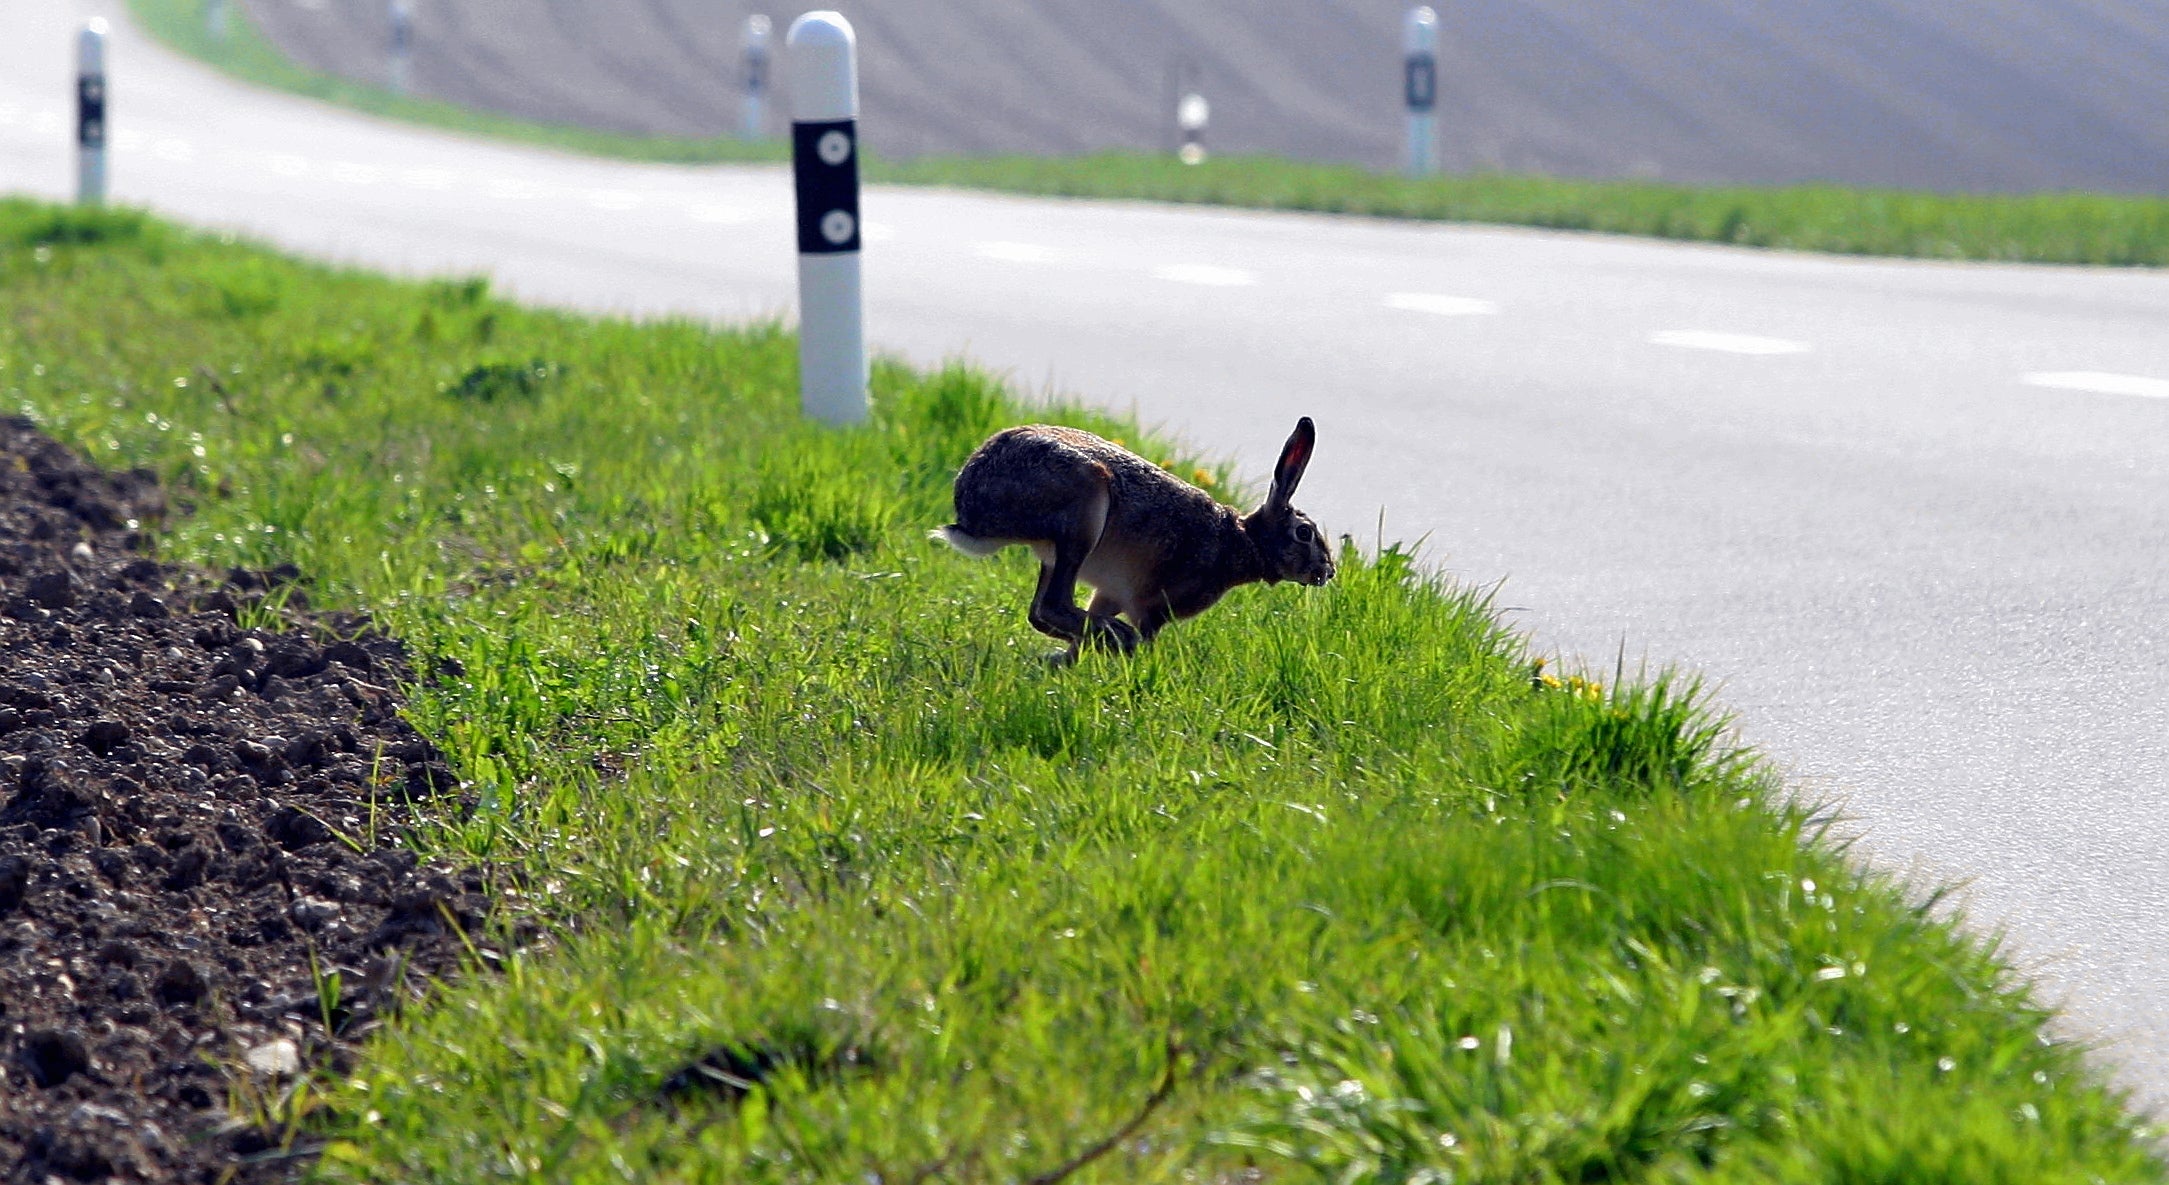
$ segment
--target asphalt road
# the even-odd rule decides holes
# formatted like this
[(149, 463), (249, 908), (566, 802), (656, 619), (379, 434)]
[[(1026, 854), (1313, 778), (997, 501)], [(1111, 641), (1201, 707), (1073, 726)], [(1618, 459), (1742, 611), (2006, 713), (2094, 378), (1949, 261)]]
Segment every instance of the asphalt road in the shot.
[[(1930, 880), (1967, 880), (1977, 923), (2007, 929), (2048, 997), (2069, 1000), (2068, 1030), (2104, 1041), (2106, 1061), (2156, 1103), (2169, 1089), (2169, 578), (2169, 274), (1850, 260), (1499, 230), (878, 189), (865, 198), (870, 337), (921, 361), (963, 352), (1040, 386), (1135, 410), (1260, 473), (1297, 414), (1318, 417), (1320, 446), (1300, 501), (1330, 530), (1424, 538), (1433, 563), (1498, 595), (1545, 646), (1608, 674), (1616, 659), (1702, 671), (1804, 794), (1842, 804), (1872, 859)], [(115, 193), (186, 220), (248, 232), (314, 256), (414, 273), (486, 272), (519, 297), (602, 311), (726, 318), (789, 313), (793, 267), (786, 178), (779, 170), (646, 168), (460, 142), (244, 89), (156, 50), (123, 26), (114, 46)], [(79, 0), (0, 0), (0, 189), (63, 195), (71, 182), (66, 54)]]
[[(2169, 192), (2169, 0), (1634, 0), (1491, 0), (1440, 4), (1440, 154), (1447, 167), (1710, 182), (1827, 181), (1940, 189)], [(828, 0), (863, 32), (867, 142), (881, 154), (1051, 152), (1169, 144), (1177, 76), (1212, 102), (1212, 148), (1393, 167), (1401, 150), (1401, 24), (1410, 0)], [(749, 11), (771, 13), (779, 32), (801, 8), (760, 0), (415, 0), (412, 84), (419, 93), (548, 122), (683, 136), (725, 135), (738, 127), (739, 30)], [(386, 0), (238, 0), (290, 57), (380, 86), (388, 73)]]

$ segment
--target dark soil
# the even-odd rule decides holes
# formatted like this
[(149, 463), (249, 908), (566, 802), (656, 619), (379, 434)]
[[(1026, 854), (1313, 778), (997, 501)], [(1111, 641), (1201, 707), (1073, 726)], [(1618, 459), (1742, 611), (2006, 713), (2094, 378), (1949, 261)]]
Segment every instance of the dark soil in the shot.
[[(432, 975), (456, 969), (488, 906), (481, 873), (422, 864), (397, 842), (414, 801), (457, 811), (458, 786), (438, 752), (400, 717), (398, 687), (409, 679), (401, 646), (353, 615), (310, 615), (291, 571), (208, 576), (147, 558), (143, 530), (164, 515), (163, 495), (148, 474), (103, 474), (20, 420), (0, 420), (0, 1178), (8, 1182), (265, 1180), (286, 1177), (308, 1149), (291, 1146), (261, 1110), (301, 1073), (342, 1065), (353, 1043)], [(257, 621), (271, 593), (283, 596), (279, 630), (237, 628), (236, 613)]]

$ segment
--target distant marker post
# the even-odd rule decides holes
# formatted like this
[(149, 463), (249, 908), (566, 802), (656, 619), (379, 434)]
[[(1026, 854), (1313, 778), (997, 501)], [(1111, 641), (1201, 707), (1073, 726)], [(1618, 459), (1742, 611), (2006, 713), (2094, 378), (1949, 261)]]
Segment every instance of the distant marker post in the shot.
[(227, 40), (229, 31), (229, 7), (228, 0), (205, 0), (204, 13), (206, 33), (213, 41), (222, 43)]
[(766, 106), (771, 60), (771, 19), (764, 14), (753, 14), (747, 18), (742, 34), (744, 85), (742, 121), (744, 138), (759, 139), (766, 133)]
[(1407, 114), (1406, 168), (1410, 176), (1421, 177), (1434, 173), (1435, 165), (1438, 25), (1437, 15), (1430, 6), (1416, 6), (1408, 12), (1404, 29), (1404, 97)]
[(1210, 105), (1201, 94), (1193, 91), (1184, 94), (1177, 104), (1177, 122), (1181, 137), (1181, 143), (1178, 153), (1179, 159), (1186, 165), (1199, 165), (1208, 157), (1203, 138), (1210, 119)]
[(410, 0), (388, 0), (389, 44), (388, 85), (393, 94), (404, 95), (408, 92), (413, 36), (413, 14)]
[(104, 202), (107, 189), (107, 107), (108, 96), (105, 50), (108, 26), (103, 18), (92, 18), (80, 32), (78, 41), (77, 113), (78, 169), (78, 203), (85, 205), (98, 205)]
[(786, 67), (789, 73), (799, 255), (801, 392), (804, 414), (836, 426), (858, 423), (868, 417), (867, 364), (863, 332), (858, 124), (859, 108), (855, 37), (850, 23), (839, 12), (815, 10), (796, 18), (786, 34)]

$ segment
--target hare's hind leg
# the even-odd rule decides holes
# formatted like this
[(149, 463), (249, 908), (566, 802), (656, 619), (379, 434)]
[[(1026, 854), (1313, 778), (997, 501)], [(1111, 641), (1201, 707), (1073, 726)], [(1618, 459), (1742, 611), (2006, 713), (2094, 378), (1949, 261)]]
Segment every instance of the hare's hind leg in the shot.
[(1112, 615), (1086, 612), (1076, 605), (1076, 582), (1086, 559), (1098, 545), (1105, 529), (1110, 499), (1103, 483), (1083, 508), (1084, 513), (1063, 522), (1045, 549), (1041, 549), (1042, 569), (1028, 619), (1037, 630), (1069, 643), (1071, 658), (1085, 641), (1107, 644), (1124, 653), (1132, 652), (1140, 640), (1134, 627)]
[(1075, 572), (1081, 561), (1068, 564), (1070, 584), (1057, 579), (1065, 566), (1058, 550), (1056, 555), (1042, 560), (1035, 591), (1028, 613), (1028, 621), (1038, 631), (1070, 644), (1073, 654), (1084, 635), (1087, 615), (1074, 604), (1074, 586)]
[(1056, 542), (1052, 559), (1043, 561), (1029, 619), (1038, 631), (1069, 643), (1071, 658), (1085, 641), (1109, 645), (1124, 654), (1136, 649), (1140, 636), (1130, 624), (1111, 614), (1089, 613), (1077, 606), (1075, 599), (1076, 578), (1090, 549), (1077, 541), (1064, 540)]

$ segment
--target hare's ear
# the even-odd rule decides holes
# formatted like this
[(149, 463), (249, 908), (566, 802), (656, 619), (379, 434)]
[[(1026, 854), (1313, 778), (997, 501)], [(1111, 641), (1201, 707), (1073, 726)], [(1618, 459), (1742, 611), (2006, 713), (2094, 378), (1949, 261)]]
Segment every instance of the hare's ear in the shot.
[(1275, 469), (1272, 487), (1267, 502), (1269, 507), (1284, 508), (1288, 506), (1309, 462), (1315, 443), (1315, 428), (1311, 419), (1306, 416), (1300, 419), (1294, 431), (1285, 443)]

